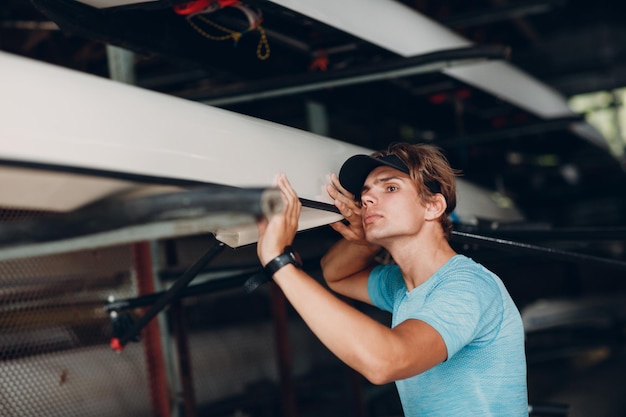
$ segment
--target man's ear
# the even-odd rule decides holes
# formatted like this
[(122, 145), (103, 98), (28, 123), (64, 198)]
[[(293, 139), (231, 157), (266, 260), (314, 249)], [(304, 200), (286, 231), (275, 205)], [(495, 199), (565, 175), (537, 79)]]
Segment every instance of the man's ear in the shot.
[(434, 195), (432, 200), (427, 204), (425, 216), (426, 220), (433, 220), (437, 219), (442, 216), (445, 212), (447, 205), (446, 201), (443, 195), (439, 193)]

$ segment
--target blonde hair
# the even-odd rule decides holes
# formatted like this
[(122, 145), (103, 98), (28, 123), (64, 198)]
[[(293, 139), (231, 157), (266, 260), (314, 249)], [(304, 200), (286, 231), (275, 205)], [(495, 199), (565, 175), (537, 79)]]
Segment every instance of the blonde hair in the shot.
[(445, 199), (447, 206), (444, 214), (439, 218), (446, 238), (448, 238), (452, 230), (452, 222), (449, 216), (456, 207), (456, 185), (455, 176), (460, 175), (460, 171), (453, 169), (450, 165), (442, 150), (436, 146), (425, 144), (393, 143), (386, 150), (373, 153), (372, 157), (379, 157), (389, 155), (395, 155), (409, 168), (410, 176), (416, 184), (420, 199), (425, 203), (431, 202), (439, 192)]

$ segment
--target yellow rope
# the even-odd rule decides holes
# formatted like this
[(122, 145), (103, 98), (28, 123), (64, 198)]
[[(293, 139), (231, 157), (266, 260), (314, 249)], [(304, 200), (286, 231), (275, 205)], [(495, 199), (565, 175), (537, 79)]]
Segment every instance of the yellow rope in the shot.
[[(201, 35), (206, 38), (211, 40), (220, 41), (232, 39), (236, 45), (244, 34), (224, 27), (210, 20), (203, 16), (197, 16), (202, 22), (216, 29), (227, 33), (226, 35), (218, 36), (211, 34), (202, 29), (199, 25), (195, 23), (191, 17), (187, 19), (192, 28)], [(261, 25), (257, 24), (255, 28), (259, 31), (260, 38), (257, 47), (256, 52), (258, 59), (264, 60), (270, 57), (270, 49), (268, 40), (265, 31)]]
[(207, 39), (219, 41), (231, 39), (231, 38), (236, 42), (241, 38), (242, 34), (238, 32), (230, 30), (219, 25), (202, 16), (197, 16), (201, 21), (212, 26), (217, 29), (221, 30), (228, 33), (227, 35), (219, 36), (212, 35), (205, 31), (192, 20), (191, 18), (187, 19), (189, 23), (196, 31)]
[[(265, 31), (260, 24), (256, 26), (260, 34), (260, 38), (259, 42), (257, 46), (257, 57), (262, 60), (267, 59), (270, 55), (270, 49), (269, 45)], [(263, 54), (263, 50), (265, 51)]]

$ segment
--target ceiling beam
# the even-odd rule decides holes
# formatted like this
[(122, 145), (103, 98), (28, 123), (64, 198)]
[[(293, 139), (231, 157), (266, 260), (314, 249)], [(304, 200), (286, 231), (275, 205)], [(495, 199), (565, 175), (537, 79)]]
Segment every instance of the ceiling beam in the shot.
[(334, 87), (338, 87), (435, 72), (448, 68), (462, 66), (469, 63), (473, 64), (490, 60), (502, 60), (507, 58), (509, 52), (508, 48), (496, 46), (470, 47), (443, 51), (356, 68), (323, 73), (314, 73), (247, 84), (238, 83), (232, 86), (216, 89), (212, 89), (210, 93), (199, 93), (185, 98), (199, 101), (209, 105), (220, 106), (237, 103), (297, 94)]

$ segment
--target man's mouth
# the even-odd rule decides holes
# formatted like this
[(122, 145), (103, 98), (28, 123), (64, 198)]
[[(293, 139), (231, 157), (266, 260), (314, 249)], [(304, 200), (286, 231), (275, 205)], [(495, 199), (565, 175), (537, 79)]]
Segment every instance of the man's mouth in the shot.
[(373, 223), (373, 222), (382, 217), (383, 216), (373, 213), (369, 214), (367, 214), (363, 219), (363, 224), (365, 225)]

